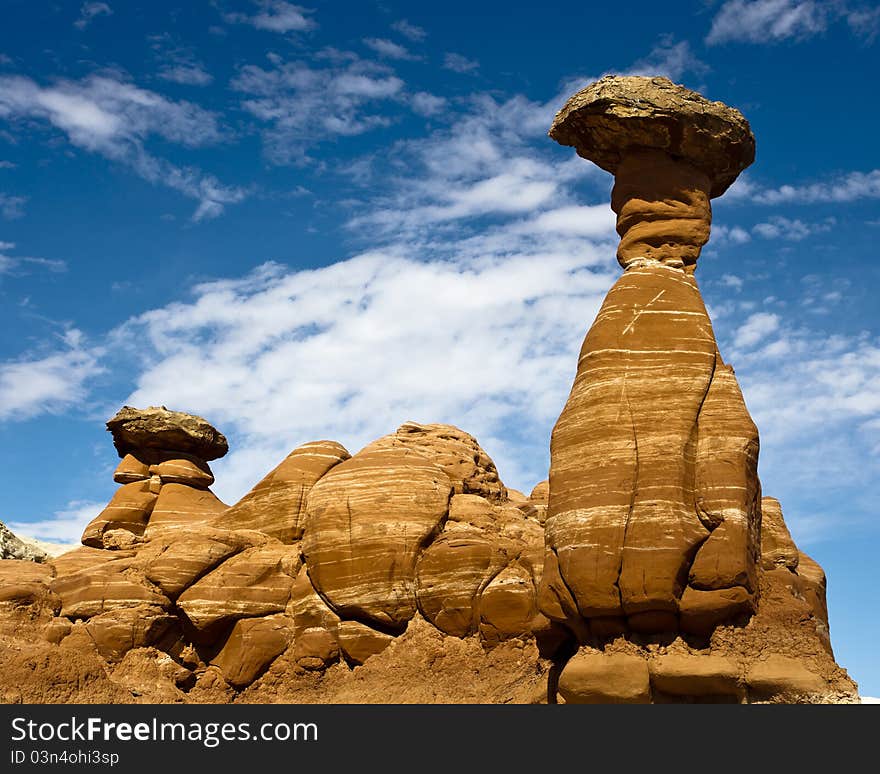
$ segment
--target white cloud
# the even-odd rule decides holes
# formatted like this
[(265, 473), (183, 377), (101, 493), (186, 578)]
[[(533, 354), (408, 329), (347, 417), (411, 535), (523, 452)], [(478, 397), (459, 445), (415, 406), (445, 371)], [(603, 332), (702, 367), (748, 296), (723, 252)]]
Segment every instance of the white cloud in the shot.
[(764, 312), (760, 312), (751, 315), (744, 324), (738, 328), (734, 337), (734, 345), (739, 348), (750, 347), (764, 339), (779, 328), (780, 319), (778, 315)]
[(860, 698), (862, 704), (880, 704), (880, 698), (875, 697), (861, 696)]
[(390, 25), (393, 29), (405, 37), (414, 42), (422, 41), (426, 36), (426, 31), (422, 28), (410, 23), (402, 19)]
[(762, 204), (774, 205), (786, 203), (803, 204), (822, 202), (847, 202), (867, 198), (880, 198), (880, 168), (866, 173), (854, 171), (827, 181), (822, 181), (799, 185), (784, 185), (774, 189), (757, 189), (750, 192), (752, 200)]
[(246, 24), (262, 30), (280, 33), (295, 32), (304, 32), (315, 28), (317, 24), (307, 16), (311, 10), (280, 0), (254, 0), (260, 11), (254, 14), (230, 13), (224, 14), (224, 19), (230, 23)]
[(449, 52), (444, 55), (443, 66), (445, 68), (462, 74), (474, 72), (479, 68), (479, 63), (460, 54), (452, 52)]
[(154, 54), (159, 66), (158, 76), (162, 79), (184, 85), (199, 86), (206, 86), (213, 82), (213, 76), (207, 70), (205, 66), (196, 56), (194, 50), (190, 47), (180, 44), (172, 34), (166, 32), (149, 37)]
[(880, 20), (880, 10), (873, 3), (865, 5), (845, 0), (726, 0), (714, 18), (706, 40), (709, 45), (728, 42), (767, 43), (790, 39), (803, 40), (825, 32), (831, 23), (841, 20), (845, 21), (852, 33), (871, 43), (876, 37)]
[(87, 348), (82, 333), (76, 329), (68, 329), (62, 338), (63, 347), (48, 354), (25, 355), (17, 359), (0, 362), (0, 421), (22, 420), (44, 413), (56, 413), (83, 400), (88, 392), (88, 381), (104, 370), (99, 364), (100, 352)]
[(26, 197), (10, 195), (0, 191), (0, 214), (4, 218), (10, 220), (20, 218), (24, 213), (23, 206), (26, 201)]
[(766, 221), (753, 226), (752, 232), (766, 239), (781, 239), (789, 241), (799, 241), (816, 234), (830, 231), (837, 221), (833, 218), (828, 218), (821, 222), (813, 223), (807, 223), (798, 219), (791, 219), (780, 216), (772, 216)]
[(79, 544), (85, 526), (104, 509), (106, 503), (91, 501), (72, 501), (62, 510), (55, 512), (50, 518), (31, 521), (11, 521), (6, 524), (19, 537), (25, 536), (51, 542)]
[(403, 92), (404, 82), (385, 66), (363, 60), (345, 52), (335, 52), (328, 67), (313, 67), (300, 61), (286, 62), (275, 56), (271, 56), (272, 67), (266, 69), (251, 64), (243, 67), (232, 83), (234, 89), (244, 94), (242, 105), (245, 110), (268, 125), (263, 134), (265, 150), (269, 158), (276, 163), (300, 162), (306, 159), (306, 151), (312, 145), (328, 138), (361, 134), (374, 128), (388, 125), (392, 119), (375, 104), (398, 99)]
[(0, 117), (11, 121), (33, 119), (44, 120), (65, 134), (73, 145), (129, 166), (149, 182), (165, 185), (199, 202), (194, 220), (219, 214), (225, 205), (240, 201), (247, 195), (244, 189), (222, 185), (212, 176), (191, 168), (181, 168), (162, 158), (151, 155), (144, 145), (153, 137), (188, 147), (197, 147), (220, 142), (222, 137), (215, 115), (187, 101), (172, 101), (159, 94), (111, 77), (94, 75), (79, 81), (61, 81), (44, 88), (29, 78), (18, 76), (0, 77)]
[(74, 26), (81, 30), (85, 29), (94, 19), (100, 16), (108, 16), (113, 14), (113, 10), (107, 3), (101, 2), (85, 2), (80, 9), (80, 17), (74, 22)]
[(730, 227), (723, 225), (717, 225), (713, 224), (711, 232), (712, 238), (716, 243), (720, 241), (729, 241), (735, 244), (743, 244), (749, 242), (751, 238), (750, 234), (743, 228), (739, 226)]
[(12, 256), (8, 253), (16, 248), (15, 243), (0, 241), (0, 275), (9, 274), (28, 274), (27, 267), (36, 266), (57, 273), (67, 271), (67, 265), (65, 261), (58, 259), (48, 259), (39, 257), (21, 256)]
[(806, 38), (826, 30), (829, 10), (825, 3), (808, 0), (727, 0), (713, 19), (706, 43), (713, 44), (735, 41), (758, 43), (794, 38)]
[[(486, 250), (478, 260), (470, 257), (424, 261), (396, 252), (374, 251), (318, 270), (293, 272), (270, 263), (244, 279), (209, 283), (195, 288), (195, 301), (154, 310), (129, 321), (116, 335), (118, 342), (137, 340), (154, 351), (127, 402), (137, 405), (161, 402), (201, 413), (239, 436), (230, 458), (216, 463), (219, 494), (234, 501), (294, 445), (318, 437), (334, 436), (354, 450), (407, 420), (452, 422), (477, 435), (516, 486), (530, 485), (546, 475), (546, 431), (565, 399), (582, 335), (610, 280), (591, 268), (600, 259), (591, 245), (582, 242), (579, 250), (498, 256)], [(520, 456), (498, 441), (512, 430), (523, 438)]]
[(529, 230), (560, 235), (567, 235), (587, 237), (602, 237), (613, 239), (616, 221), (614, 214), (607, 204), (589, 206), (577, 205), (566, 206), (548, 210), (538, 215), (529, 225)]
[[(833, 334), (797, 323), (797, 314), (810, 313), (812, 285), (808, 285), (806, 294), (787, 317), (765, 311), (749, 315), (741, 325), (728, 315), (715, 329), (724, 359), (733, 364), (750, 412), (761, 433), (761, 475), (765, 493), (781, 498), (795, 539), (809, 545), (873, 517), (873, 483), (880, 474), (880, 445), (876, 441), (880, 420), (880, 343), (872, 334), (847, 335)], [(770, 297), (765, 305), (779, 303)]]
[(410, 97), (410, 105), (414, 111), (420, 115), (428, 117), (436, 115), (444, 110), (448, 103), (445, 98), (426, 92), (417, 92)]
[(377, 38), (365, 38), (363, 41), (365, 45), (381, 56), (391, 59), (404, 60), (413, 60), (418, 58), (409, 52), (406, 47), (387, 39)]
[(868, 6), (851, 10), (847, 13), (846, 20), (852, 32), (865, 40), (869, 44), (875, 41), (880, 30), (880, 6), (876, 7)]
[(719, 282), (720, 285), (724, 287), (730, 288), (738, 292), (742, 289), (744, 282), (740, 277), (730, 274), (723, 274)]

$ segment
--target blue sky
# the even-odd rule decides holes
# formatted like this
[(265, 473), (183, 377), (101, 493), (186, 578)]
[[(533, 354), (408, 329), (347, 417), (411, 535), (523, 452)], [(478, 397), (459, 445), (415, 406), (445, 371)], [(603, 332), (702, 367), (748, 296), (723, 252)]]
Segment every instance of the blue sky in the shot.
[(526, 490), (547, 475), (549, 433), (570, 388), (580, 343), (618, 269), (607, 175), (545, 136), (554, 114), (572, 92), (606, 73), (661, 74), (743, 110), (757, 136), (757, 161), (714, 207), (713, 233), (697, 272), (725, 358), (734, 365), (762, 437), (760, 472), (765, 493), (780, 498), (793, 535), (829, 574), (832, 635), (839, 660), (870, 695), (880, 695), (876, 568), (880, 537), (876, 514), (880, 419), (880, 269), (875, 257), (880, 232), (877, 74), (880, 12), (875, 3), (775, 0), (657, 3), (460, 3), (332, 2), (54, 2), (5, 1), (0, 46), (0, 457), (4, 472), (0, 520), (43, 538), (72, 539), (111, 496), (116, 455), (102, 423), (123, 404), (159, 404), (204, 415), (228, 435), (233, 452), (215, 465), (217, 495), (232, 503), (293, 447), (310, 439), (334, 437), (353, 451), (407, 420), (453, 422), (478, 436), (509, 485)]

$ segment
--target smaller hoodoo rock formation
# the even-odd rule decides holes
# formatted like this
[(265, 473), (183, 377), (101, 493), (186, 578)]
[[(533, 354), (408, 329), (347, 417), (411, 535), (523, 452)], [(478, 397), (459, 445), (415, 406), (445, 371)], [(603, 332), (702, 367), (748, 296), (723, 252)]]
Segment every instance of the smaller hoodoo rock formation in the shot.
[(190, 527), (209, 521), (226, 510), (227, 506), (217, 499), (209, 489), (215, 480), (207, 461), (224, 456), (229, 449), (225, 437), (201, 417), (168, 410), (164, 407), (152, 407), (142, 410), (124, 406), (107, 424), (117, 451), (122, 459), (114, 474), (114, 480), (121, 485), (105, 509), (84, 529), (82, 544), (97, 548), (130, 547), (141, 539), (146, 532), (169, 527)]

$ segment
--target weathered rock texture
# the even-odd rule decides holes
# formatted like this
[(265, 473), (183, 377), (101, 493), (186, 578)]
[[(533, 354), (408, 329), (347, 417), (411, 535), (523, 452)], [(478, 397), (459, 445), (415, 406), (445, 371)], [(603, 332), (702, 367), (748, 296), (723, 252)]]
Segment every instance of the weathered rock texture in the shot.
[(607, 703), (855, 701), (854, 685), (832, 656), (822, 567), (796, 548), (777, 500), (762, 497), (757, 474), (758, 436), (731, 367), (723, 362), (693, 273), (701, 248), (710, 235), (711, 198), (721, 194), (755, 155), (751, 131), (740, 113), (659, 78), (606, 78), (574, 96), (558, 115), (550, 134), (617, 176), (612, 198), (621, 237), (618, 259), (624, 268), (585, 338), (572, 391), (552, 433), (550, 476), (527, 495), (504, 485), (492, 460), (472, 436), (451, 425), (407, 423), (352, 455), (335, 441), (301, 444), (230, 509), (213, 496), (208, 461), (227, 453), (226, 439), (204, 419), (160, 408), (124, 409), (108, 423), (121, 459), (113, 478), (121, 487), (83, 533), (83, 546), (43, 564), (17, 559), (0, 561), (0, 687), (4, 701), (289, 702), (450, 702)]
[(288, 543), (301, 539), (305, 524), (305, 509), (306, 499), (314, 484), (332, 468), (350, 457), (348, 451), (338, 443), (331, 441), (318, 441), (304, 444), (296, 449), (237, 503), (215, 522), (218, 527), (259, 530)]
[(135, 452), (151, 457), (155, 455), (162, 462), (169, 450), (191, 455), (202, 460), (211, 460), (224, 456), (228, 450), (227, 440), (220, 432), (201, 417), (180, 412), (166, 410), (164, 406), (141, 409), (125, 406), (107, 422), (107, 429), (112, 433), (114, 445), (122, 458), (131, 453), (137, 461), (144, 459)]

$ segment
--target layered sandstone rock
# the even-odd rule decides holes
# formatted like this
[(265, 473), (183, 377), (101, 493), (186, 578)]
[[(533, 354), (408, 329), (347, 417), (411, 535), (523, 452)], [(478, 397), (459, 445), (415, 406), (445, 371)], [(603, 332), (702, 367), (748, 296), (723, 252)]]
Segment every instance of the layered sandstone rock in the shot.
[[(557, 115), (549, 135), (615, 175), (612, 204), (621, 241), (616, 255), (625, 272), (612, 288), (585, 338), (571, 394), (553, 430), (546, 533), (547, 551), (539, 591), (540, 611), (569, 631), (569, 638), (581, 651), (560, 669), (557, 695), (567, 702), (775, 701), (853, 691), (830, 658), (824, 573), (813, 561), (801, 559), (774, 498), (762, 498), (757, 472), (759, 440), (732, 368), (723, 362), (694, 275), (700, 251), (710, 236), (711, 198), (722, 194), (754, 157), (754, 140), (746, 120), (736, 111), (661, 78), (607, 77), (576, 94)], [(682, 643), (681, 651), (657, 659), (643, 637), (655, 634)], [(796, 669), (792, 653), (808, 656)]]
[(335, 467), (313, 487), (309, 495), (303, 549), (309, 568), (309, 575), (315, 587), (339, 614), (400, 629), (416, 611), (415, 565), (420, 551), (439, 531), (446, 516), (452, 487), (445, 471), (429, 459), (406, 448), (368, 448)]
[[(542, 572), (544, 532), (537, 515), (546, 509), (546, 484), (528, 497), (504, 486), (491, 459), (472, 436), (452, 426), (407, 423), (352, 456), (335, 441), (316, 441), (299, 446), (232, 508), (223, 507), (207, 487), (214, 480), (204, 458), (207, 440), (217, 436), (203, 420), (165, 411), (146, 410), (140, 419), (133, 408), (124, 410), (124, 433), (112, 422), (123, 457), (113, 477), (121, 485), (110, 504), (86, 529), (83, 546), (34, 571), (0, 567), (0, 599), (41, 611), (40, 640), (69, 647), (90, 647), (131, 682), (130, 667), (154, 669), (135, 653), (160, 651), (175, 660), (191, 679), (174, 670), (172, 694), (180, 701), (182, 686), (196, 695), (226, 698), (260, 680), (272, 664), (287, 664), (294, 674), (319, 675), (335, 667), (359, 668), (386, 650), (413, 625), (431, 626), (440, 636), (477, 642), (491, 650), (510, 640), (524, 642), (547, 628), (548, 620), (538, 613), (537, 586)], [(158, 442), (144, 429), (156, 420)]]
[(311, 488), (333, 467), (350, 458), (348, 451), (338, 443), (331, 441), (318, 441), (304, 444), (293, 451), (273, 470), (237, 503), (213, 523), (220, 528), (258, 530), (287, 543), (302, 539), (305, 523), (305, 503)]
[(225, 437), (202, 417), (168, 410), (164, 407), (151, 407), (143, 410), (126, 406), (106, 423), (121, 459), (114, 473), (114, 480), (121, 485), (105, 509), (86, 526), (82, 536), (82, 544), (97, 548), (128, 548), (136, 544), (141, 535), (148, 539), (165, 529), (190, 528), (217, 520), (228, 508), (208, 489), (215, 479), (207, 461), (224, 455), (229, 448)]
[(247, 549), (227, 560), (186, 589), (177, 599), (177, 605), (192, 625), (201, 632), (241, 619), (263, 616), (283, 612), (287, 606), (292, 585), (301, 565), (298, 546), (289, 546), (276, 542), (271, 542)]
[(732, 372), (721, 360), (710, 321), (692, 273), (701, 248), (708, 238), (711, 213), (709, 198), (721, 194), (754, 156), (754, 138), (739, 112), (658, 78), (605, 78), (573, 96), (557, 116), (550, 135), (617, 175), (612, 200), (621, 239), (617, 257), (626, 271), (610, 291), (582, 346), (575, 383), (552, 434), (547, 540), (554, 572), (544, 585), (548, 616), (567, 619), (571, 608), (603, 630), (627, 627), (639, 631), (677, 631), (684, 599), (702, 612), (717, 611), (718, 622), (749, 608), (754, 597), (760, 505), (757, 501), (757, 435)]
[(536, 623), (537, 603), (536, 584), (541, 575), (543, 532), (539, 522), (513, 503), (496, 504), (479, 495), (457, 494), (450, 499), (448, 517), (441, 534), (422, 554), (418, 563), (418, 604), (420, 612), (441, 631), (457, 637), (464, 637), (479, 632), (486, 641), (496, 641), (528, 634)]
[(55, 574), (54, 569), (50, 564), (39, 563), (26, 559), (0, 559), (0, 603), (28, 604), (39, 600), (46, 595), (49, 590), (49, 585)]
[(288, 646), (293, 636), (293, 621), (285, 615), (270, 615), (260, 618), (238, 620), (220, 652), (212, 661), (221, 671), (226, 682), (235, 687), (242, 688), (253, 682)]
[(394, 433), (379, 439), (366, 447), (363, 452), (382, 449), (401, 449), (410, 450), (425, 457), (443, 469), (449, 478), (454, 494), (478, 494), (492, 502), (505, 502), (509, 500), (506, 489), (500, 479), (495, 464), (473, 436), (451, 425), (439, 424), (422, 424), (407, 422)]

